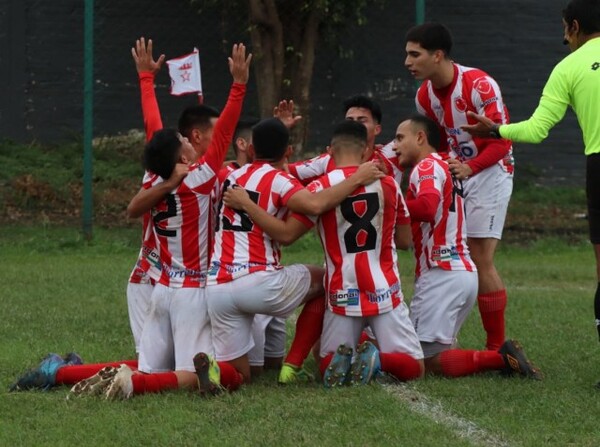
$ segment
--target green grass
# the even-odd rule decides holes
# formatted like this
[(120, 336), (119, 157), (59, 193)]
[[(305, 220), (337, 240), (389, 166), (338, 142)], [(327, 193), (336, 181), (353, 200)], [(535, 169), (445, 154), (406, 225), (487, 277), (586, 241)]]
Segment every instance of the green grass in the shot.
[[(126, 402), (106, 402), (92, 397), (66, 402), (67, 388), (58, 388), (50, 392), (6, 393), (7, 387), (21, 371), (37, 362), (46, 352), (77, 350), (88, 363), (134, 357), (134, 350), (128, 324), (125, 296), (126, 281), (139, 247), (138, 229), (96, 229), (94, 243), (86, 243), (75, 229), (46, 226), (2, 226), (0, 233), (2, 260), (0, 283), (4, 285), (0, 309), (0, 445), (376, 445), (461, 446), (474, 445), (446, 425), (436, 423), (411, 409), (407, 403), (379, 385), (328, 392), (315, 384), (278, 388), (275, 374), (267, 374), (237, 393), (206, 401), (191, 393), (179, 392), (140, 396)], [(588, 244), (574, 244), (547, 238), (526, 247), (502, 244), (496, 262), (508, 288), (507, 334), (521, 341), (529, 355), (547, 376), (543, 382), (504, 378), (494, 373), (459, 379), (428, 378), (407, 386), (451, 414), (471, 422), (506, 444), (528, 446), (597, 446), (600, 433), (596, 415), (600, 414), (600, 392), (592, 387), (600, 378), (600, 352), (593, 321), (592, 298), (595, 288), (593, 252)], [(312, 234), (284, 251), (285, 262), (322, 263), (321, 249)], [(483, 346), (484, 336), (476, 309), (461, 333), (461, 346), (476, 350)], [(409, 253), (400, 253), (400, 263), (406, 297), (412, 294), (413, 261)]]

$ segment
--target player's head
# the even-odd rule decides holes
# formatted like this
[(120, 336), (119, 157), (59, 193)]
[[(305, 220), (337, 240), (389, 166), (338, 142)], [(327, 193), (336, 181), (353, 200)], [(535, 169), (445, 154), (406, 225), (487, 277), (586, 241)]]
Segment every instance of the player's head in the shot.
[(143, 155), (143, 164), (145, 169), (158, 175), (167, 180), (171, 175), (177, 163), (181, 163), (192, 164), (196, 159), (196, 154), (194, 149), (189, 140), (174, 129), (163, 129), (154, 133), (150, 141), (146, 144)]
[(373, 146), (377, 135), (381, 132), (382, 113), (379, 104), (372, 99), (362, 95), (357, 95), (349, 98), (344, 101), (343, 107), (346, 120), (350, 120), (359, 122), (365, 126), (367, 130), (367, 142), (369, 146)]
[(259, 121), (255, 120), (240, 120), (235, 130), (232, 142), (232, 145), (235, 155), (238, 159), (243, 156), (243, 157), (247, 158), (247, 151), (248, 147), (252, 141), (252, 127)]
[(341, 156), (355, 158), (359, 163), (367, 149), (367, 128), (357, 121), (347, 120), (335, 126), (330, 144), (330, 149), (335, 161)]
[(417, 114), (400, 123), (396, 131), (393, 148), (398, 158), (398, 162), (402, 167), (409, 168), (416, 165), (420, 160), (424, 158), (430, 153), (435, 152), (440, 145), (441, 139), (439, 129), (436, 123), (432, 120), (425, 116)]
[(406, 47), (406, 54), (405, 65), (413, 76), (417, 79), (421, 80), (428, 79), (436, 74), (440, 68), (441, 64), (446, 63), (450, 61), (449, 57), (452, 47), (452, 37), (449, 30), (443, 25), (438, 23), (424, 23), (424, 24), (413, 27), (407, 32), (405, 41)]
[(250, 146), (250, 151), (253, 156), (254, 160), (258, 160), (270, 162), (277, 162), (283, 159), (288, 151), (289, 145), (289, 131), (279, 119), (275, 118), (270, 118), (262, 120), (252, 128), (252, 142)]
[(204, 105), (194, 105), (186, 108), (181, 114), (178, 123), (179, 132), (188, 139), (195, 149), (198, 157), (202, 156), (206, 151), (210, 143), (214, 126), (219, 116), (219, 112), (212, 107)]
[(577, 49), (587, 41), (589, 36), (596, 33), (600, 33), (600, 0), (571, 0), (562, 12), (564, 33), (564, 43), (569, 45), (572, 52)]

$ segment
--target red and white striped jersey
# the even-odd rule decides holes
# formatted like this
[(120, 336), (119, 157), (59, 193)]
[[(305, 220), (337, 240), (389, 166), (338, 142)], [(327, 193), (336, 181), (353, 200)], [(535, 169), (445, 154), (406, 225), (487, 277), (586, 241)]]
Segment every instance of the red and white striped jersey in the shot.
[[(313, 181), (328, 173), (336, 168), (333, 158), (330, 154), (325, 153), (311, 159), (297, 162), (288, 165), (289, 172), (300, 181), (303, 185), (307, 185)], [(380, 145), (376, 145), (373, 153), (368, 161), (379, 160), (385, 165), (388, 175), (395, 179), (401, 185), (403, 170), (398, 163), (397, 156), (393, 150), (393, 141), (384, 146)]]
[[(291, 215), (310, 227), (316, 221), (326, 258), (326, 269), (325, 286), (328, 305), (331, 311), (337, 314), (351, 316), (368, 316), (381, 314), (390, 311), (402, 302), (403, 297), (397, 263), (397, 257), (394, 235), (396, 225), (409, 225), (410, 221), (408, 211), (399, 186), (391, 177), (387, 176), (367, 186), (359, 187), (337, 207), (316, 218), (295, 214)], [(357, 167), (344, 167), (332, 171), (309, 185), (308, 189), (314, 193), (337, 184), (356, 172)]]
[(214, 187), (217, 180), (217, 173), (222, 165), (239, 118), (246, 89), (246, 85), (234, 83), (231, 88), (228, 101), (214, 128), (210, 144), (204, 156), (196, 163), (190, 166), (189, 173), (183, 180), (181, 184), (152, 209), (153, 231), (158, 249), (161, 267), (160, 276), (153, 279), (168, 287), (204, 287), (214, 232)]
[(461, 130), (461, 126), (475, 123), (475, 120), (467, 116), (468, 111), (484, 115), (496, 122), (505, 124), (509, 122), (508, 112), (503, 102), (500, 89), (495, 80), (482, 70), (454, 64), (454, 77), (451, 85), (441, 89), (435, 89), (430, 80), (424, 81), (418, 90), (415, 101), (417, 110), (437, 122), (442, 132), (442, 146), (438, 149), (443, 152), (450, 152), (452, 156), (462, 161), (468, 161), (475, 173), (496, 163), (484, 163), (479, 168), (475, 160), (486, 151), (497, 151), (498, 155), (495, 159), (506, 172), (512, 173), (514, 169), (514, 161), (512, 155), (512, 146), (510, 140), (474, 137), (466, 131)]
[(421, 194), (437, 194), (441, 199), (432, 222), (415, 222), (411, 223), (416, 262), (415, 273), (417, 277), (423, 272), (432, 268), (440, 268), (444, 270), (459, 270), (476, 271), (475, 266), (470, 256), (467, 244), (467, 237), (462, 186), (460, 181), (453, 178), (449, 172), (448, 165), (439, 154), (432, 154), (420, 161), (411, 172), (409, 186), (407, 193), (407, 200), (413, 200)]
[[(228, 282), (245, 275), (258, 271), (280, 269), (280, 246), (257, 225), (256, 226), (246, 213), (222, 205), (218, 216), (214, 247), (207, 284), (216, 284)], [(247, 190), (253, 201), (270, 214), (280, 219), (285, 217), (288, 211), (286, 205), (290, 197), (303, 188), (297, 179), (265, 162), (255, 162), (245, 165), (228, 176), (223, 187), (223, 191), (234, 184)]]
[(218, 174), (218, 179), (220, 184), (222, 185), (229, 174), (233, 172), (235, 170), (240, 168), (240, 165), (235, 161), (230, 161), (223, 165)]

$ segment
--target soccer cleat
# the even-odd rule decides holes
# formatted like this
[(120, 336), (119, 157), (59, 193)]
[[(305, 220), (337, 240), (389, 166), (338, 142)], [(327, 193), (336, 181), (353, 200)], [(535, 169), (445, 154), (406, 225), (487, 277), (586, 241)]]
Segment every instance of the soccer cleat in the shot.
[(113, 376), (104, 393), (105, 399), (110, 400), (123, 400), (131, 398), (134, 390), (133, 385), (132, 377), (134, 373), (130, 367), (122, 363), (116, 370), (116, 374)]
[(314, 376), (306, 371), (304, 368), (299, 367), (286, 363), (284, 363), (280, 371), (278, 379), (278, 383), (281, 385), (285, 385), (295, 383), (306, 383), (314, 381)]
[(528, 359), (524, 352), (522, 347), (518, 341), (514, 340), (506, 340), (498, 351), (502, 356), (506, 366), (503, 372), (510, 374), (515, 373), (515, 372), (523, 376), (538, 380), (543, 380), (543, 375), (540, 370), (533, 365)]
[(323, 381), (325, 387), (330, 388), (342, 386), (346, 384), (352, 361), (352, 348), (342, 344), (338, 348), (324, 374)]
[(98, 395), (104, 393), (107, 387), (110, 385), (111, 381), (117, 373), (118, 368), (111, 366), (105, 366), (94, 375), (75, 384), (71, 389), (67, 398), (72, 396), (93, 395)]
[(64, 361), (67, 366), (72, 365), (82, 365), (84, 364), (83, 360), (77, 353), (73, 352), (68, 352), (63, 358)]
[(351, 366), (349, 377), (349, 381), (350, 385), (364, 385), (368, 383), (380, 373), (381, 367), (378, 349), (370, 341), (366, 341), (357, 347), (355, 359)]
[(220, 384), (220, 369), (216, 361), (212, 357), (205, 353), (201, 352), (201, 353), (196, 354), (193, 360), (196, 373), (198, 380), (198, 384), (200, 395), (204, 397), (214, 396), (222, 393), (223, 388)]
[(19, 377), (16, 382), (9, 387), (9, 391), (19, 391), (33, 389), (38, 389), (47, 390), (55, 385), (56, 372), (60, 367), (65, 366), (65, 361), (59, 354), (51, 353), (45, 357), (37, 367), (29, 370)]

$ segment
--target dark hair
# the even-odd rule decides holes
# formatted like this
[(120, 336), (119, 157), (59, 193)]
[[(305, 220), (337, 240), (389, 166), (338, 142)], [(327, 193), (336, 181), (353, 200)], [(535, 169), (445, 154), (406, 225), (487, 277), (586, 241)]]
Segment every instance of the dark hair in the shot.
[(154, 133), (152, 137), (145, 147), (143, 154), (143, 165), (145, 169), (158, 175), (164, 179), (168, 179), (173, 171), (179, 157), (180, 148), (182, 143), (179, 138), (179, 133), (173, 129), (163, 129)]
[(348, 144), (354, 145), (357, 149), (359, 147), (364, 148), (367, 143), (367, 129), (362, 123), (351, 120), (347, 120), (335, 126), (332, 134), (331, 145), (333, 147), (340, 143), (345, 145)]
[(409, 121), (425, 132), (429, 145), (433, 147), (436, 151), (439, 150), (441, 143), (441, 136), (439, 128), (437, 123), (429, 118), (423, 115), (418, 114), (414, 114), (408, 118)]
[(255, 155), (255, 160), (261, 160), (275, 162), (282, 159), (289, 144), (289, 131), (281, 121), (277, 118), (268, 118), (261, 121), (252, 128), (252, 143), (254, 147)]
[(258, 119), (253, 119), (251, 120), (240, 120), (234, 132), (232, 143), (233, 148), (236, 155), (237, 155), (238, 149), (236, 142), (237, 138), (242, 138), (246, 140), (249, 140), (252, 134), (252, 127), (258, 123)]
[(450, 31), (444, 25), (437, 23), (430, 22), (419, 25), (413, 27), (408, 30), (405, 41), (418, 43), (421, 47), (430, 52), (438, 50), (442, 50), (446, 56), (449, 56), (452, 48), (452, 37)]
[(379, 104), (370, 98), (362, 95), (356, 95), (346, 99), (343, 104), (344, 114), (346, 114), (350, 108), (362, 108), (366, 109), (370, 111), (374, 120), (380, 125), (382, 121), (382, 113)]
[(563, 18), (570, 28), (574, 20), (577, 20), (579, 24), (581, 32), (586, 35), (592, 34), (600, 31), (600, 0), (571, 0), (562, 13)]
[(183, 110), (178, 121), (178, 127), (180, 134), (190, 139), (192, 129), (197, 128), (203, 130), (211, 126), (211, 118), (218, 118), (220, 114), (218, 110), (212, 107), (204, 105), (193, 105), (195, 106), (190, 106)]

